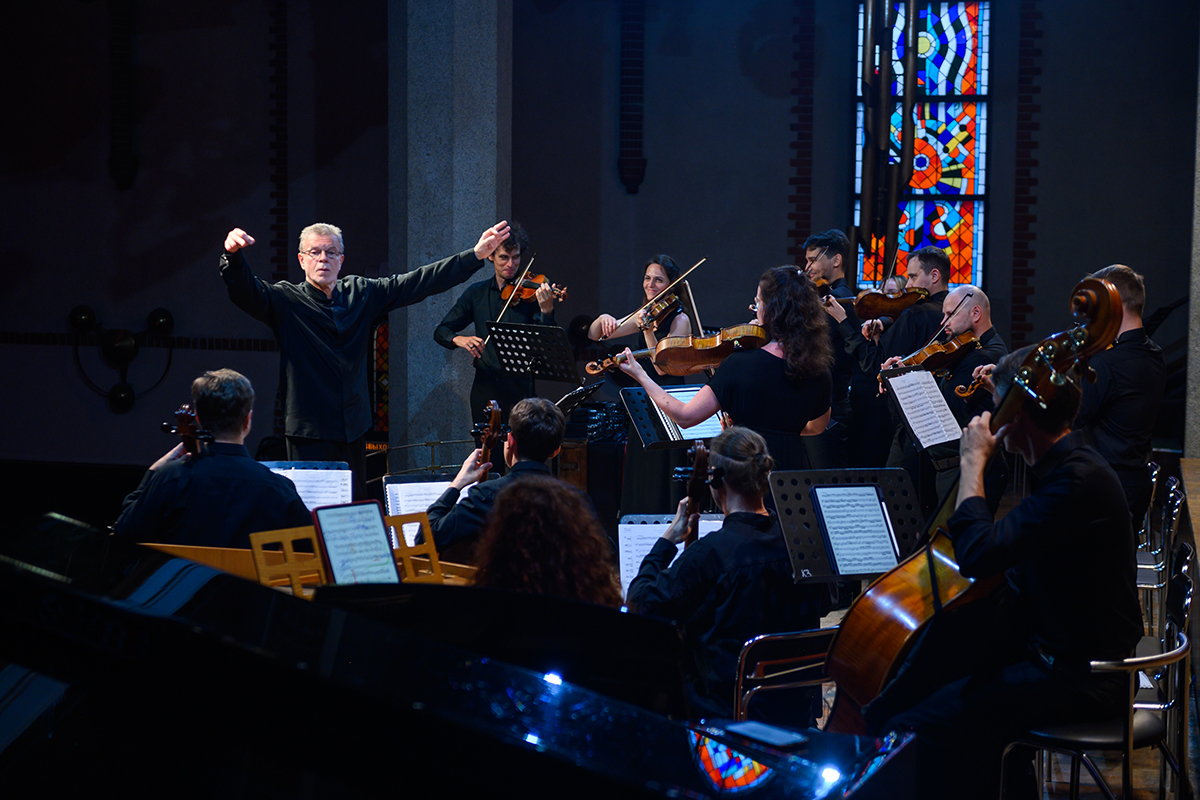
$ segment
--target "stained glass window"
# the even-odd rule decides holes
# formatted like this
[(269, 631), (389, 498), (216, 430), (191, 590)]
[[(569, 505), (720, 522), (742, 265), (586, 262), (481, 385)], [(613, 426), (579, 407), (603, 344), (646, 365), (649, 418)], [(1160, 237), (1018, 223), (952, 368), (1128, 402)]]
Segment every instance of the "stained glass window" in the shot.
[[(907, 253), (931, 245), (945, 249), (952, 263), (951, 284), (982, 284), (984, 213), (986, 194), (986, 152), (989, 2), (932, 3), (918, 11), (917, 82), (922, 91), (914, 108), (914, 142), (913, 171), (906, 198), (900, 203), (900, 236), (895, 272), (906, 275)], [(858, 284), (877, 285), (884, 272), (883, 238), (874, 234), (869, 248), (860, 242)], [(902, 90), (904, 70), (904, 3), (897, 3), (896, 24), (892, 32), (894, 47), (892, 94), (898, 98)], [(891, 115), (889, 161), (897, 163), (901, 154), (902, 106), (897, 102)], [(863, 104), (858, 105), (855, 192), (861, 197), (864, 141)], [(855, 225), (860, 223), (861, 200), (855, 200)], [(864, 16), (860, 6), (860, 41)], [(863, 53), (859, 46), (860, 73)]]

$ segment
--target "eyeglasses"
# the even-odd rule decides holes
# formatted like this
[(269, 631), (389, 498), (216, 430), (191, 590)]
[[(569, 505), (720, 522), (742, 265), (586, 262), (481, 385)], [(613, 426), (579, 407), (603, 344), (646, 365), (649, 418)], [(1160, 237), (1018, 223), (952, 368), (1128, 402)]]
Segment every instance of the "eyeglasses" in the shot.
[(757, 314), (760, 306), (760, 302), (757, 297), (749, 305), (749, 310)]
[(323, 254), (332, 259), (338, 258), (344, 255), (344, 251), (332, 249), (311, 248), (300, 252), (305, 255), (313, 259), (317, 259)]

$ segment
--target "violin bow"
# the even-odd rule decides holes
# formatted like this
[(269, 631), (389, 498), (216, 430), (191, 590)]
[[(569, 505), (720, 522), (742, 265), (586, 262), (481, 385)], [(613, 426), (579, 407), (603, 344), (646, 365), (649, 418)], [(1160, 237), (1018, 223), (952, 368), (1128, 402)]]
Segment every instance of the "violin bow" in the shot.
[[(637, 309), (628, 315), (617, 323), (618, 328), (650, 305), (655, 299), (668, 293), (694, 270), (708, 259), (704, 257), (670, 284), (657, 295), (644, 303)], [(601, 335), (597, 341), (603, 341), (607, 339), (608, 335)]]
[[(533, 255), (523, 270), (518, 276), (514, 285), (519, 288), (528, 274), (537, 255)], [(491, 322), (498, 322), (510, 306), (517, 293), (516, 289), (513, 290), (497, 318)], [(492, 335), (490, 329), (488, 334), (480, 348), (481, 355), (483, 350), (487, 345)]]

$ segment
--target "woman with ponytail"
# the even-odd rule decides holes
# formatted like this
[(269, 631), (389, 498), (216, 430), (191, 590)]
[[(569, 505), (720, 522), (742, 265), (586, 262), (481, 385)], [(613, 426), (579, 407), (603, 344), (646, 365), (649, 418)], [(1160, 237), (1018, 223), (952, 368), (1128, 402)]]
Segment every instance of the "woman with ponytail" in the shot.
[[(628, 590), (627, 604), (635, 612), (668, 618), (682, 625), (686, 646), (694, 658), (695, 672), (688, 677), (693, 716), (734, 716), (735, 669), (743, 643), (759, 634), (817, 628), (828, 592), (818, 584), (794, 584), (790, 559), (776, 514), (763, 506), (773, 461), (763, 437), (749, 429), (733, 426), (713, 439), (710, 446), (708, 483), (714, 501), (724, 514), (723, 526), (689, 546), (675, 559), (677, 548), (687, 527), (686, 500), (680, 503), (674, 520), (645, 558)], [(813, 724), (813, 704), (805, 700), (797, 706), (772, 706), (771, 720), (801, 727)]]
[(830, 371), (834, 359), (822, 305), (812, 283), (797, 266), (781, 266), (764, 271), (750, 309), (755, 312), (755, 322), (765, 328), (769, 341), (763, 348), (734, 352), (719, 366), (710, 382), (685, 404), (658, 386), (635, 360), (629, 357), (619, 366), (633, 377), (668, 417), (683, 428), (695, 425), (721, 410), (737, 424), (762, 434), (775, 458), (777, 468), (791, 470), (810, 468), (801, 436), (821, 434), (829, 423), (832, 382)]

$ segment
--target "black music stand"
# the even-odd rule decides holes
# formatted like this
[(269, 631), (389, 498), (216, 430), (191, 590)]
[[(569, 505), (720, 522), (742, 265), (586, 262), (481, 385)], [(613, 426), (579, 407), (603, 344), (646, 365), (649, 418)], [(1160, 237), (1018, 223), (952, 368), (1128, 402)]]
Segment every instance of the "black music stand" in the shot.
[(565, 417), (569, 417), (572, 411), (579, 407), (599, 389), (605, 382), (603, 379), (592, 384), (576, 388), (566, 394), (555, 403), (563, 413)]
[(777, 471), (771, 473), (770, 486), (797, 582), (802, 581), (837, 581), (845, 578), (875, 576), (877, 572), (838, 572), (831, 557), (823, 520), (813, 502), (811, 490), (816, 487), (842, 487), (863, 486), (878, 487), (890, 522), (898, 561), (904, 560), (915, 550), (924, 528), (924, 518), (917, 493), (906, 470), (899, 468), (870, 469)]
[(652, 401), (644, 389), (638, 387), (620, 389), (620, 397), (645, 450), (671, 449), (690, 446), (694, 440), (677, 440), (672, 438), (664, 428)]
[(536, 397), (535, 380), (539, 377), (546, 379), (581, 385), (584, 380), (579, 374), (565, 330), (556, 326), (543, 326), (520, 323), (502, 322), (491, 322), (489, 326), (489, 334), (496, 349), (502, 371), (516, 376), (529, 377), (529, 397)]

